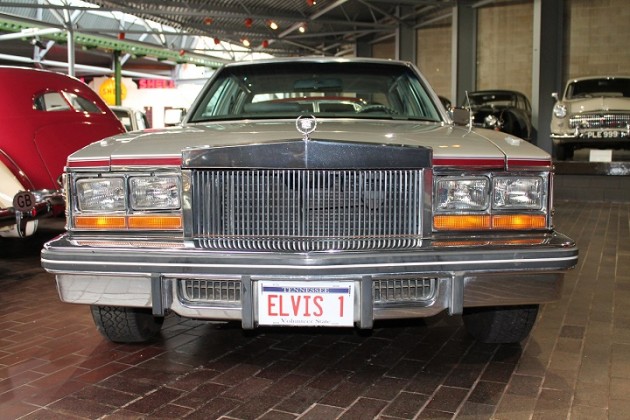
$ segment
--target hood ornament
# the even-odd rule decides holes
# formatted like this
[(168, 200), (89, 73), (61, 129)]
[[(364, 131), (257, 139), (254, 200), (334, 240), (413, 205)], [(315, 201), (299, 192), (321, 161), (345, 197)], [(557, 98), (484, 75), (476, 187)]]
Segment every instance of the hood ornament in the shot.
[(312, 115), (301, 115), (296, 120), (296, 127), (298, 131), (303, 135), (303, 141), (310, 141), (309, 135), (314, 132), (317, 127), (317, 122), (316, 118)]

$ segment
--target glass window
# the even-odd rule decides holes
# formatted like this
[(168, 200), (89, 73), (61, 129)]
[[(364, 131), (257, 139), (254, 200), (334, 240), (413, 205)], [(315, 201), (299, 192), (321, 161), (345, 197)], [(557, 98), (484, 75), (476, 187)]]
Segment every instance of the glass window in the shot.
[(441, 121), (441, 117), (422, 82), (410, 68), (396, 64), (362, 62), (358, 63), (338, 62), (329, 63), (306, 62), (290, 63), (273, 63), (227, 67), (221, 70), (206, 89), (189, 122), (251, 118), (295, 118), (302, 114), (311, 114), (324, 117), (381, 118)]
[(90, 113), (100, 113), (102, 112), (98, 106), (93, 102), (83, 97), (73, 93), (65, 92), (64, 93), (71, 105), (77, 110)]
[(62, 111), (71, 109), (69, 104), (59, 92), (47, 92), (36, 97), (34, 101), (34, 106), (36, 110), (47, 111)]
[(34, 109), (42, 111), (60, 111), (75, 110), (92, 113), (100, 113), (102, 112), (95, 103), (74, 93), (64, 92), (58, 92), (47, 92), (35, 97), (34, 102)]
[(577, 81), (569, 84), (567, 88), (566, 97), (568, 99), (595, 97), (630, 97), (630, 79), (622, 78), (602, 78), (600, 79), (590, 79)]

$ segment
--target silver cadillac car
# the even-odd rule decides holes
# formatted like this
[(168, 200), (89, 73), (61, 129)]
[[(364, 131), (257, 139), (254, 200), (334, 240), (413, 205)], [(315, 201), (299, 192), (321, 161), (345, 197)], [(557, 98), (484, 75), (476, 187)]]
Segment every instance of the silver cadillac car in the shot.
[(574, 241), (553, 229), (552, 166), (550, 155), (527, 142), (506, 133), (456, 125), (416, 68), (408, 63), (368, 59), (301, 58), (230, 64), (218, 70), (201, 92), (181, 126), (149, 132), (129, 133), (104, 139), (69, 156), (66, 169), (67, 232), (44, 245), (41, 265), (56, 276), (59, 294), (63, 302), (90, 305), (95, 323), (103, 335), (114, 342), (144, 342), (158, 334), (164, 317), (170, 313), (197, 319), (240, 322), (244, 330), (260, 327), (352, 327), (370, 330), (379, 320), (429, 317), (444, 311), (462, 317), (469, 332), (480, 341), (498, 343), (519, 342), (529, 335), (541, 304), (559, 299), (564, 273), (575, 265), (579, 254)]
[(573, 79), (567, 83), (561, 98), (556, 94), (551, 95), (557, 100), (553, 110), (551, 125), (551, 136), (553, 144), (554, 154), (557, 160), (565, 160), (572, 159), (576, 149), (584, 148), (605, 149), (617, 149), (630, 148), (630, 77), (612, 76), (603, 77), (585, 77)]

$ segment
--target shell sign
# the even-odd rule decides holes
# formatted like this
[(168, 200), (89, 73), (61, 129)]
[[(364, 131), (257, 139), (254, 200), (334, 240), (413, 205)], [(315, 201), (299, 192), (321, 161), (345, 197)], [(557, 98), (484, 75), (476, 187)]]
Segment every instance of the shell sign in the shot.
[[(116, 105), (116, 93), (115, 78), (106, 78), (101, 84), (98, 89), (99, 94), (108, 105)], [(125, 99), (127, 94), (127, 89), (124, 82), (121, 85), (121, 101)]]

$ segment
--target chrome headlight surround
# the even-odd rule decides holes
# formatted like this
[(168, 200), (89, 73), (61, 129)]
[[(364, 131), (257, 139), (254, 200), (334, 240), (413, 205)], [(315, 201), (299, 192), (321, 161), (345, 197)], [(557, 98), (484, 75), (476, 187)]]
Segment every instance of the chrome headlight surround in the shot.
[(69, 188), (68, 200), (70, 205), (66, 207), (68, 219), (68, 230), (88, 230), (111, 231), (139, 230), (146, 231), (182, 231), (182, 188), (181, 173), (170, 171), (148, 173), (144, 172), (124, 173), (69, 173), (66, 177)]
[[(456, 176), (452, 175), (438, 175), (434, 176), (433, 211), (433, 231), (439, 231), (530, 230), (546, 230), (551, 228), (551, 218), (549, 214), (550, 196), (550, 174), (545, 172), (537, 173), (488, 173), (483, 176), (476, 176), (464, 174)], [(484, 206), (482, 198), (487, 190), (488, 204)], [(487, 182), (487, 189), (482, 187), (484, 178)]]
[(118, 212), (125, 211), (126, 207), (126, 196), (125, 179), (122, 177), (108, 177), (104, 178), (81, 178), (77, 180), (75, 185), (76, 199), (76, 207), (78, 211), (87, 212)]
[(129, 205), (132, 210), (178, 210), (181, 206), (181, 179), (177, 176), (172, 175), (170, 176), (133, 176), (129, 178)]
[(489, 128), (496, 129), (500, 129), (502, 125), (500, 120), (495, 115), (491, 114), (488, 114), (484, 119), (484, 127)]
[(534, 176), (530, 177), (518, 176), (498, 176), (493, 179), (493, 191), (492, 208), (499, 210), (542, 210), (545, 204), (545, 185), (542, 177)]
[(553, 113), (555, 117), (561, 119), (566, 117), (567, 113), (567, 108), (565, 104), (561, 103), (556, 103), (553, 108)]
[(462, 212), (471, 211), (486, 211), (489, 206), (490, 181), (488, 177), (461, 177), (447, 176), (445, 177), (436, 177), (435, 184), (435, 189), (434, 212), (439, 213)]

